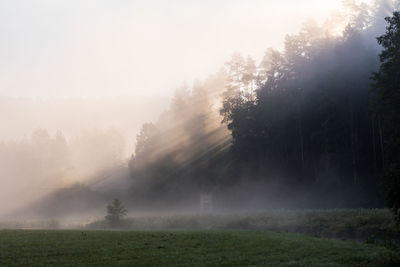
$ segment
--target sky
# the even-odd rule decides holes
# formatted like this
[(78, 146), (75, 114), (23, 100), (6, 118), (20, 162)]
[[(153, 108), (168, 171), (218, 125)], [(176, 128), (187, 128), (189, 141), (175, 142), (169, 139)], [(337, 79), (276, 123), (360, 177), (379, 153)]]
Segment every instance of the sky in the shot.
[(296, 33), (307, 18), (311, 17), (320, 22), (324, 20), (334, 10), (340, 8), (341, 0), (250, 0), (149, 0), (143, 1), (123, 0), (0, 0), (0, 96), (47, 98), (60, 97), (87, 97), (132, 96), (167, 96), (184, 81), (191, 82), (195, 79), (203, 79), (219, 69), (234, 51), (260, 59), (268, 47), (281, 48), (285, 35)]

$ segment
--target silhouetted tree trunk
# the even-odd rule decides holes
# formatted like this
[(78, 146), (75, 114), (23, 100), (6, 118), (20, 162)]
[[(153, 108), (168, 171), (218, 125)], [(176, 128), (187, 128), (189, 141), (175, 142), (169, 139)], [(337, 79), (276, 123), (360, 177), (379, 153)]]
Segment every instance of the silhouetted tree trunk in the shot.
[(376, 141), (375, 132), (374, 115), (371, 115), (371, 119), (372, 137), (373, 152), (374, 166), (374, 172), (375, 178), (377, 175), (377, 160)]
[(380, 117), (378, 120), (379, 133), (380, 137), (380, 142), (381, 158), (382, 164), (382, 168), (383, 170), (385, 166), (384, 151), (384, 145), (383, 140), (382, 125)]
[(353, 183), (356, 184), (357, 184), (358, 180), (357, 173), (357, 169), (356, 150), (355, 131), (354, 120), (354, 116), (353, 105), (352, 101), (351, 92), (349, 98), (350, 120), (350, 133), (351, 143), (352, 159), (353, 179)]
[(304, 170), (305, 163), (304, 162), (304, 149), (303, 136), (302, 121), (300, 116), (298, 123), (299, 135), (300, 141), (301, 155), (302, 169)]

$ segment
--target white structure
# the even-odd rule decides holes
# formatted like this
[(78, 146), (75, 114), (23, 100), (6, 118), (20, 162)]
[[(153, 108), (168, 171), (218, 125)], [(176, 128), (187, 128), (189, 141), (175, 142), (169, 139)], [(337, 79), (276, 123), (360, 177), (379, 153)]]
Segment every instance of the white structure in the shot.
[(200, 212), (204, 213), (208, 213), (212, 212), (213, 209), (212, 196), (211, 194), (200, 194)]

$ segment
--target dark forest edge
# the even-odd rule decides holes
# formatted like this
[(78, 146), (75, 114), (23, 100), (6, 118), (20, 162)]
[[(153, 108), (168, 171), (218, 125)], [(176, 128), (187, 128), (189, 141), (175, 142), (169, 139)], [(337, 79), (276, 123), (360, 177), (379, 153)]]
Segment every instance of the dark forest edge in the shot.
[[(259, 67), (251, 57), (245, 59), (237, 52), (226, 65), (226, 71), (217, 75), (226, 76), (222, 94), (220, 113), (230, 133), (229, 139), (223, 138), (224, 130), (219, 127), (207, 128), (212, 112), (209, 102), (209, 79), (204, 83), (196, 83), (192, 88), (184, 87), (178, 90), (169, 111), (164, 114), (156, 124), (145, 124), (137, 138), (136, 151), (130, 162), (131, 174), (136, 183), (130, 195), (137, 201), (141, 198), (157, 198), (173, 203), (189, 194), (208, 192), (219, 195), (236, 188), (238, 198), (246, 199), (246, 190), (253, 185), (260, 191), (248, 191), (250, 195), (259, 194), (261, 203), (272, 203), (270, 196), (285, 207), (285, 199), (293, 198), (300, 208), (384, 207), (384, 193), (387, 198), (387, 204), (396, 211), (398, 207), (400, 147), (399, 49), (399, 13), (395, 12), (391, 17), (386, 17), (398, 6), (398, 2), (378, 1), (372, 6), (348, 2), (346, 24), (342, 33), (337, 36), (330, 27), (330, 22), (340, 19), (334, 17), (322, 25), (311, 22), (306, 22), (300, 33), (286, 37), (283, 51), (268, 49)], [(384, 186), (382, 191), (382, 176), (386, 176)], [(271, 195), (282, 193), (282, 198)]]

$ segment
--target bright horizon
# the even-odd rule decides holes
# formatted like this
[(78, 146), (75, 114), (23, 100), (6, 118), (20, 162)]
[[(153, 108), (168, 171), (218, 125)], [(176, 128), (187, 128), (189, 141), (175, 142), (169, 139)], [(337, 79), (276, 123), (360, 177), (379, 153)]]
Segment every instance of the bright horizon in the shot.
[(185, 81), (190, 84), (196, 79), (203, 79), (220, 69), (234, 51), (238, 51), (259, 60), (268, 47), (282, 48), (284, 37), (299, 31), (304, 21), (310, 17), (321, 23), (336, 9), (340, 8), (342, 0), (320, 1), (316, 0), (296, 1), (292, 0), (272, 1), (185, 1), (179, 0), (167, 1), (67, 1), (5, 1), (0, 0), (0, 62), (0, 96), (50, 98), (57, 97), (105, 97), (146, 95), (170, 96), (175, 88)]

